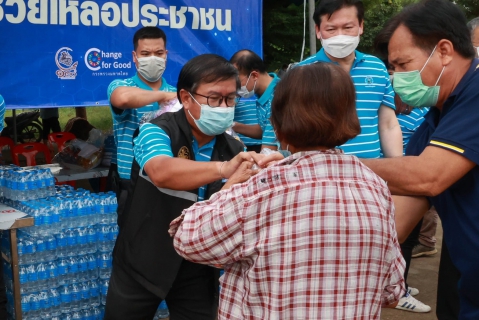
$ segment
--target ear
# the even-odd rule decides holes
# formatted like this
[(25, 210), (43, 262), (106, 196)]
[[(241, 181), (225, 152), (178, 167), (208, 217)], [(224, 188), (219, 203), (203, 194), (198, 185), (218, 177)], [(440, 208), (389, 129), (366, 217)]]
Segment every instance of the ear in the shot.
[(259, 79), (259, 72), (255, 70), (254, 69), (251, 73), (251, 80), (256, 81)]
[(186, 110), (189, 110), (191, 104), (191, 100), (192, 100), (190, 95), (189, 92), (184, 89), (182, 89), (181, 88), (180, 93), (181, 102), (183, 106)]
[(315, 30), (317, 39), (320, 40), (321, 38), (320, 27), (317, 25), (315, 25)]
[(438, 42), (436, 51), (437, 51), (442, 62), (442, 65), (445, 66), (449, 65), (451, 63), (455, 51), (452, 42), (446, 39), (443, 39)]
[(135, 51), (132, 51), (132, 55), (133, 61), (136, 65), (138, 61), (137, 60)]

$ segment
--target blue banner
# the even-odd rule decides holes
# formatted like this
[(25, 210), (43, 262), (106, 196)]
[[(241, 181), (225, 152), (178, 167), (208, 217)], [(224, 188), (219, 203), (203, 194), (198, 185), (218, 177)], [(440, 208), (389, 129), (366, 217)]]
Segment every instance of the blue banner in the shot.
[(51, 0), (0, 0), (0, 93), (5, 99), (8, 108), (28, 108), (108, 105), (106, 90), (113, 79), (132, 77), (136, 72), (132, 57), (134, 32), (144, 26), (157, 26), (166, 32), (168, 55), (167, 66), (164, 76), (169, 84), (175, 85), (181, 67), (194, 56), (205, 53), (216, 53), (228, 59), (238, 50), (248, 48), (262, 56), (262, 0), (117, 0), (113, 1)]

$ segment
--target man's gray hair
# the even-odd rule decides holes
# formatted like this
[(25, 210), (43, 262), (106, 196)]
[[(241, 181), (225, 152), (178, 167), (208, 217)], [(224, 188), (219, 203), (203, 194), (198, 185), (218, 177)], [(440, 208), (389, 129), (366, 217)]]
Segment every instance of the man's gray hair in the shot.
[(479, 27), (479, 17), (477, 17), (469, 21), (467, 25), (471, 33), (475, 31), (474, 30), (478, 27)]

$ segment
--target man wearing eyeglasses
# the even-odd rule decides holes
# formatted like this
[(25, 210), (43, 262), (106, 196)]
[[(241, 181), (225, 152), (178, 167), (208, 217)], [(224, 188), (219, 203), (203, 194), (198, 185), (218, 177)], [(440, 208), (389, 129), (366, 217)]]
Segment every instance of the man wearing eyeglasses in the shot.
[(141, 125), (133, 141), (135, 158), (132, 168), (131, 183), (125, 208), (123, 222), (113, 253), (113, 268), (106, 302), (105, 319), (152, 319), (162, 299), (166, 300), (172, 320), (184, 319), (215, 320), (218, 297), (217, 293), (219, 273), (215, 268), (186, 261), (177, 254), (168, 233), (170, 221), (180, 215), (182, 211), (198, 201), (206, 200), (222, 188), (223, 184), (239, 168), (246, 167), (245, 161), (252, 165), (252, 155), (242, 152), (242, 144), (224, 132), (232, 125), (239, 86), (238, 72), (228, 61), (218, 55), (206, 54), (194, 58), (185, 64), (180, 73), (177, 88), (177, 97), (184, 107), (176, 112), (163, 114), (149, 123)]
[(265, 65), (263, 61), (257, 54), (250, 50), (245, 49), (236, 52), (229, 61), (238, 69), (241, 85), (241, 87), (238, 93), (242, 98), (251, 98), (254, 94), (257, 98), (256, 105), (257, 109), (258, 125), (249, 125), (241, 123), (235, 123), (233, 128), (236, 132), (255, 139), (262, 139), (262, 148), (268, 148), (276, 150), (278, 143), (272, 126), (270, 122), (271, 112), (271, 104), (274, 94), (274, 89), (280, 78), (274, 73), (268, 73)]

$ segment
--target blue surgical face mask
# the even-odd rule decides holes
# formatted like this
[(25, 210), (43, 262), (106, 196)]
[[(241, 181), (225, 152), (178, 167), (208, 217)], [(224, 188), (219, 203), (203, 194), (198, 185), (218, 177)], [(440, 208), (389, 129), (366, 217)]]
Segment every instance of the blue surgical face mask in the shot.
[(206, 104), (201, 104), (190, 94), (192, 98), (201, 108), (200, 118), (196, 119), (192, 116), (189, 110), (188, 111), (189, 114), (193, 119), (196, 125), (200, 131), (206, 135), (210, 136), (214, 136), (219, 135), (225, 132), (228, 128), (232, 126), (233, 122), (235, 107), (217, 107), (213, 108)]

